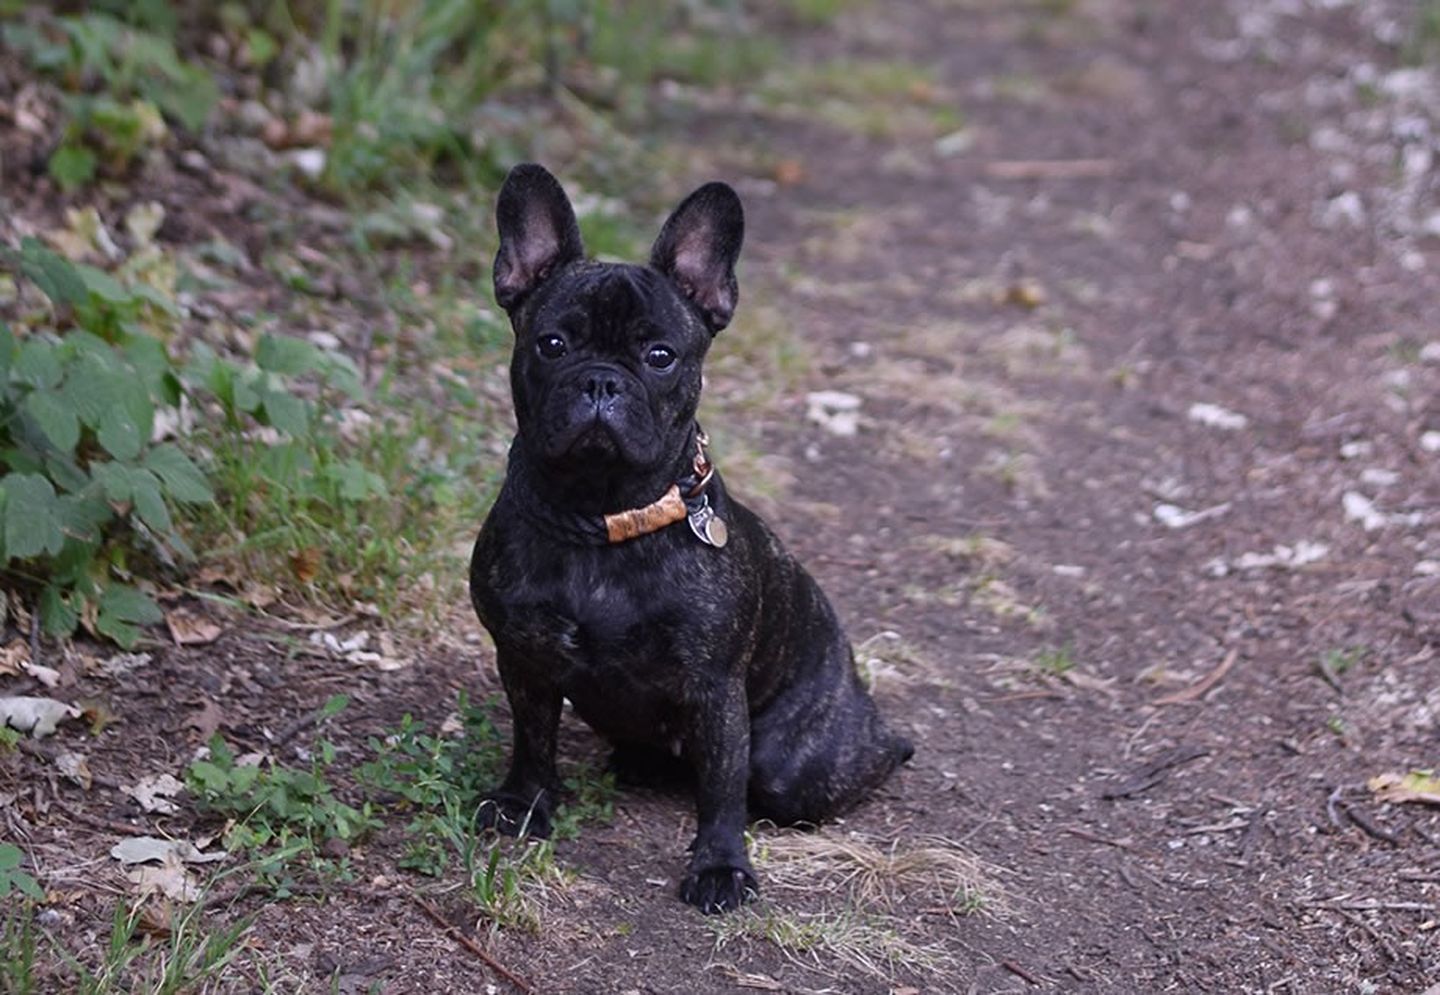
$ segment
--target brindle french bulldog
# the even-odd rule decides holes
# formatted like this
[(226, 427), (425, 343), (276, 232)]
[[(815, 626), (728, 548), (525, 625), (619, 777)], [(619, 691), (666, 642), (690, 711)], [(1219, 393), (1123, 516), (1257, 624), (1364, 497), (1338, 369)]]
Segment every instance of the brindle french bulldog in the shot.
[(555, 177), (537, 164), (512, 169), (498, 197), (494, 291), (516, 334), (510, 373), (517, 425), (504, 485), (474, 547), (470, 579), (473, 604), (498, 648), (498, 668), (514, 715), (513, 754), (508, 774), (481, 809), (483, 825), (547, 836), (558, 785), (554, 757), (562, 699), (615, 746), (620, 769), (658, 769), (677, 756), (693, 771), (699, 825), (679, 895), (708, 914), (733, 909), (759, 892), (743, 841), (748, 814), (784, 824), (819, 823), (855, 805), (913, 753), (911, 743), (888, 729), (857, 674), (852, 651), (823, 592), (756, 515), (731, 496), (709, 459), (696, 417), (704, 358), (714, 336), (730, 323), (738, 298), (734, 268), (743, 239), (743, 211), (736, 193), (722, 182), (703, 185), (677, 207), (658, 234), (648, 266), (587, 261), (572, 206)]

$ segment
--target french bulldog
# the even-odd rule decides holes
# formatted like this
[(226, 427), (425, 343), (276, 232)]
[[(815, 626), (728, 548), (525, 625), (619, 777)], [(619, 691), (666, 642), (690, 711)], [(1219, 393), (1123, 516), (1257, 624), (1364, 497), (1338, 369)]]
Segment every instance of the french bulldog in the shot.
[(555, 754), (562, 700), (614, 746), (618, 771), (661, 771), (678, 760), (692, 773), (699, 822), (679, 896), (707, 914), (733, 910), (759, 893), (743, 836), (750, 815), (783, 824), (820, 823), (852, 807), (914, 753), (910, 742), (888, 729), (857, 673), (851, 648), (824, 593), (758, 517), (733, 497), (708, 456), (696, 416), (707, 349), (732, 318), (738, 299), (735, 265), (743, 239), (743, 208), (732, 187), (710, 182), (686, 197), (663, 224), (647, 265), (587, 261), (573, 208), (558, 181), (541, 166), (526, 163), (511, 170), (498, 196), (494, 291), (515, 333), (510, 376), (517, 425), (503, 486), (474, 546), (469, 578), (472, 601), (497, 650), (497, 665), (513, 716), (513, 751), (507, 776), (481, 807), (482, 826), (546, 837), (558, 788)]

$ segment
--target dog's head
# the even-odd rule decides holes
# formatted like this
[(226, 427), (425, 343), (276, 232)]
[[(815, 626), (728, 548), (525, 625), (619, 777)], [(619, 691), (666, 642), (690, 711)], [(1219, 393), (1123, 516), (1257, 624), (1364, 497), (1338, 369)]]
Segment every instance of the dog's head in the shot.
[(724, 183), (709, 183), (693, 192), (672, 212), (655, 241), (648, 266), (587, 261), (572, 205), (556, 179), (540, 165), (526, 164), (512, 169), (500, 192), (496, 211), (500, 242), (494, 265), (494, 296), (510, 317), (515, 336), (510, 377), (520, 437), (528, 458), (541, 471), (568, 477), (643, 476), (666, 471), (684, 456), (700, 394), (702, 362), (714, 335), (730, 323), (738, 298), (734, 268), (743, 238), (743, 211), (736, 193)]

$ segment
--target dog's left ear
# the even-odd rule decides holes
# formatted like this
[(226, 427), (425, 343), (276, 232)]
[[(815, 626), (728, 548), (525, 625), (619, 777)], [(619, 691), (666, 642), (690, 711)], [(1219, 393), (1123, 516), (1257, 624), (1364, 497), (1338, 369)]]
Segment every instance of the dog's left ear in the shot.
[(665, 223), (652, 249), (651, 265), (674, 280), (684, 294), (700, 309), (712, 334), (717, 333), (729, 324), (738, 302), (738, 289), (734, 268), (743, 241), (744, 227), (743, 209), (738, 196), (729, 185), (719, 182), (711, 182), (694, 191), (678, 206)]

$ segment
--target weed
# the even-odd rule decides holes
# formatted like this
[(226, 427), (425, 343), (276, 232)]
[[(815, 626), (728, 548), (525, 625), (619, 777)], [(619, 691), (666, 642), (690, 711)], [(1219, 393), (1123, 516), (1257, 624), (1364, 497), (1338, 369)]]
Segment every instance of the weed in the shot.
[(1433, 61), (1440, 56), (1440, 0), (1420, 0), (1416, 10), (1414, 22), (1403, 48), (1403, 55), (1406, 61), (1412, 64), (1421, 64)]
[(12, 893), (41, 902), (46, 896), (34, 877), (21, 869), (24, 857), (23, 851), (13, 844), (0, 842), (0, 898), (8, 898)]
[[(186, 771), (186, 785), (202, 809), (231, 819), (225, 833), (226, 849), (271, 851), (267, 871), (282, 868), (294, 855), (313, 854), (328, 840), (352, 841), (375, 825), (368, 802), (357, 809), (339, 800), (325, 776), (335, 760), (334, 748), (328, 741), (320, 740), (308, 772), (274, 764), (264, 765), (261, 758), (237, 757), (218, 734), (210, 740), (208, 758), (195, 761)], [(327, 702), (324, 711), (331, 716), (345, 706), (345, 699), (338, 695)]]
[(1072, 670), (1075, 666), (1071, 645), (1067, 643), (1059, 647), (1049, 647), (1038, 652), (1033, 662), (1033, 666), (1041, 673), (1053, 677), (1058, 677)]
[(1362, 662), (1368, 653), (1368, 648), (1364, 646), (1337, 647), (1326, 650), (1320, 657), (1319, 665), (1323, 671), (1335, 676), (1342, 675)]
[[(165, 117), (193, 131), (203, 126), (219, 98), (219, 88), (208, 71), (180, 56), (169, 38), (99, 12), (74, 16), (42, 17), (5, 26), (3, 40), (28, 58), (33, 68), (58, 80), (70, 93), (67, 104), (69, 118), (60, 145), (49, 161), (50, 174), (67, 190), (88, 184), (102, 161), (115, 172), (123, 171), (146, 148), (163, 140), (167, 133)], [(88, 92), (98, 83), (100, 93)]]

